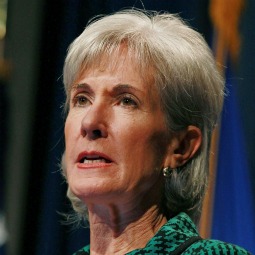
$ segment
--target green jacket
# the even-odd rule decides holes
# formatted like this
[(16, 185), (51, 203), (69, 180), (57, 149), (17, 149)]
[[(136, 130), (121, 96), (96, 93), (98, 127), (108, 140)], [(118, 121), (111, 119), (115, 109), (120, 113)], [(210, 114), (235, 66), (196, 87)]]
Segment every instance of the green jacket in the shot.
[[(246, 255), (251, 253), (237, 246), (216, 240), (204, 239), (200, 238), (195, 225), (186, 213), (181, 213), (169, 220), (156, 234), (147, 244), (144, 248), (134, 250), (128, 253), (128, 255), (155, 254), (162, 254), (160, 255), (168, 254), (175, 255), (179, 254), (186, 255), (196, 254), (207, 255)], [(83, 248), (72, 255), (86, 255), (90, 254), (90, 246), (88, 245)]]

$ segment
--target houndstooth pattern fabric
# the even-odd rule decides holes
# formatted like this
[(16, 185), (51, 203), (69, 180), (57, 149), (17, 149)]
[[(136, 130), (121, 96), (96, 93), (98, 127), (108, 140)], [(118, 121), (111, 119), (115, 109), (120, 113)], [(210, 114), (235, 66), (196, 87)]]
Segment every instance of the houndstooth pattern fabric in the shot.
[[(147, 244), (144, 248), (134, 250), (126, 254), (129, 255), (163, 255), (167, 254), (174, 255), (180, 254), (185, 255), (195, 255), (193, 254), (202, 255), (251, 255), (249, 252), (241, 248), (241, 247), (230, 244), (216, 240), (204, 239), (197, 238), (193, 243), (183, 250), (181, 247), (188, 243), (190, 239), (199, 236), (195, 225), (186, 213), (181, 213), (169, 220), (156, 234)], [(90, 254), (90, 246), (88, 245), (83, 248), (72, 255), (86, 255)]]

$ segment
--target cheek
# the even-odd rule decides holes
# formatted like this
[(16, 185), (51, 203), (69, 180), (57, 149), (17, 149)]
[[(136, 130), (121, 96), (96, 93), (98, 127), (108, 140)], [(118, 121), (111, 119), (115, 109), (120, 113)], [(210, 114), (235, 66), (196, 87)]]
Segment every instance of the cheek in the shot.
[(169, 142), (171, 139), (167, 131), (163, 130), (165, 131), (160, 131), (153, 133), (149, 140), (149, 144), (151, 145), (153, 151), (157, 152), (158, 154), (163, 155), (166, 153), (168, 146)]
[(68, 117), (67, 117), (64, 128), (65, 141), (67, 141), (70, 133), (72, 132), (70, 132), (71, 128), (70, 122), (68, 118)]
[(75, 136), (77, 136), (79, 132), (80, 125), (79, 124), (79, 120), (76, 116), (76, 118), (72, 115), (69, 114), (67, 117), (65, 124), (64, 132), (65, 134), (65, 139), (66, 143), (68, 141)]
[(78, 121), (74, 118), (72, 116), (68, 116), (66, 120), (64, 129), (65, 139), (65, 147), (67, 162), (67, 166), (71, 161), (72, 163), (73, 152), (75, 148), (75, 145), (77, 142), (78, 137), (79, 133), (79, 128)]
[(122, 138), (119, 144), (123, 148), (119, 151), (127, 152), (123, 156), (125, 157), (126, 161), (131, 162), (130, 164), (140, 165), (141, 163), (142, 166), (147, 165), (153, 167), (158, 166), (156, 167), (161, 167), (162, 162), (165, 155), (166, 155), (169, 139), (168, 133), (164, 127), (160, 128), (159, 127), (147, 122), (148, 125), (135, 125), (129, 129), (126, 127), (127, 132), (120, 134)]
[(138, 120), (134, 120), (131, 124), (127, 130), (128, 130), (129, 134), (129, 139), (132, 139), (134, 143), (135, 143), (141, 146), (150, 150), (161, 152), (162, 148), (164, 148), (168, 140), (168, 134), (167, 129), (163, 120), (163, 117), (161, 117), (159, 112), (158, 117), (157, 115), (152, 117), (150, 116), (145, 116), (145, 117)]
[(77, 126), (77, 121), (69, 114), (67, 117), (65, 124), (64, 130), (65, 138), (65, 148), (66, 168), (66, 177), (69, 183), (71, 182), (70, 178), (73, 167), (74, 157), (74, 152), (76, 140)]
[(65, 136), (65, 145), (67, 154), (68, 154), (70, 145), (71, 136), (72, 132), (71, 131), (71, 127), (67, 121), (66, 120), (64, 132)]

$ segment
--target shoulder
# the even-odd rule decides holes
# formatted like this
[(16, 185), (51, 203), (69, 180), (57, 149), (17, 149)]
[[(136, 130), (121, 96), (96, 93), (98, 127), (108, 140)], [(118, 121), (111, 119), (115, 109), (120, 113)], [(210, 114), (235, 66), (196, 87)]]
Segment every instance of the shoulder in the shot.
[(207, 239), (203, 239), (191, 245), (183, 254), (183, 255), (196, 254), (202, 254), (221, 255), (225, 254), (234, 255), (251, 255), (251, 253), (250, 253), (244, 249), (236, 245), (231, 244), (216, 240)]
[(89, 255), (90, 253), (90, 245), (88, 245), (84, 247), (73, 254), (74, 255)]

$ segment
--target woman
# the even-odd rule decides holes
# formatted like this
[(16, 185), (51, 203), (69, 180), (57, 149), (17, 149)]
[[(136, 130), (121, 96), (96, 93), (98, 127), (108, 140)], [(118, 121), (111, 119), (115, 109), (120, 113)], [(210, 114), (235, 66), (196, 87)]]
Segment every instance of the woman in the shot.
[(66, 105), (68, 113), (65, 126), (66, 149), (65, 156), (65, 174), (69, 186), (68, 195), (71, 200), (78, 219), (88, 219), (90, 226), (90, 245), (80, 250), (75, 254), (221, 254), (248, 254), (244, 249), (217, 241), (201, 240), (193, 222), (197, 223), (199, 219), (208, 176), (209, 146), (212, 132), (221, 111), (224, 93), (224, 82), (218, 71), (210, 51), (203, 38), (196, 32), (183, 23), (177, 16), (166, 14), (148, 13), (132, 10), (127, 10), (93, 21), (70, 46), (64, 68), (64, 81), (67, 98)]

